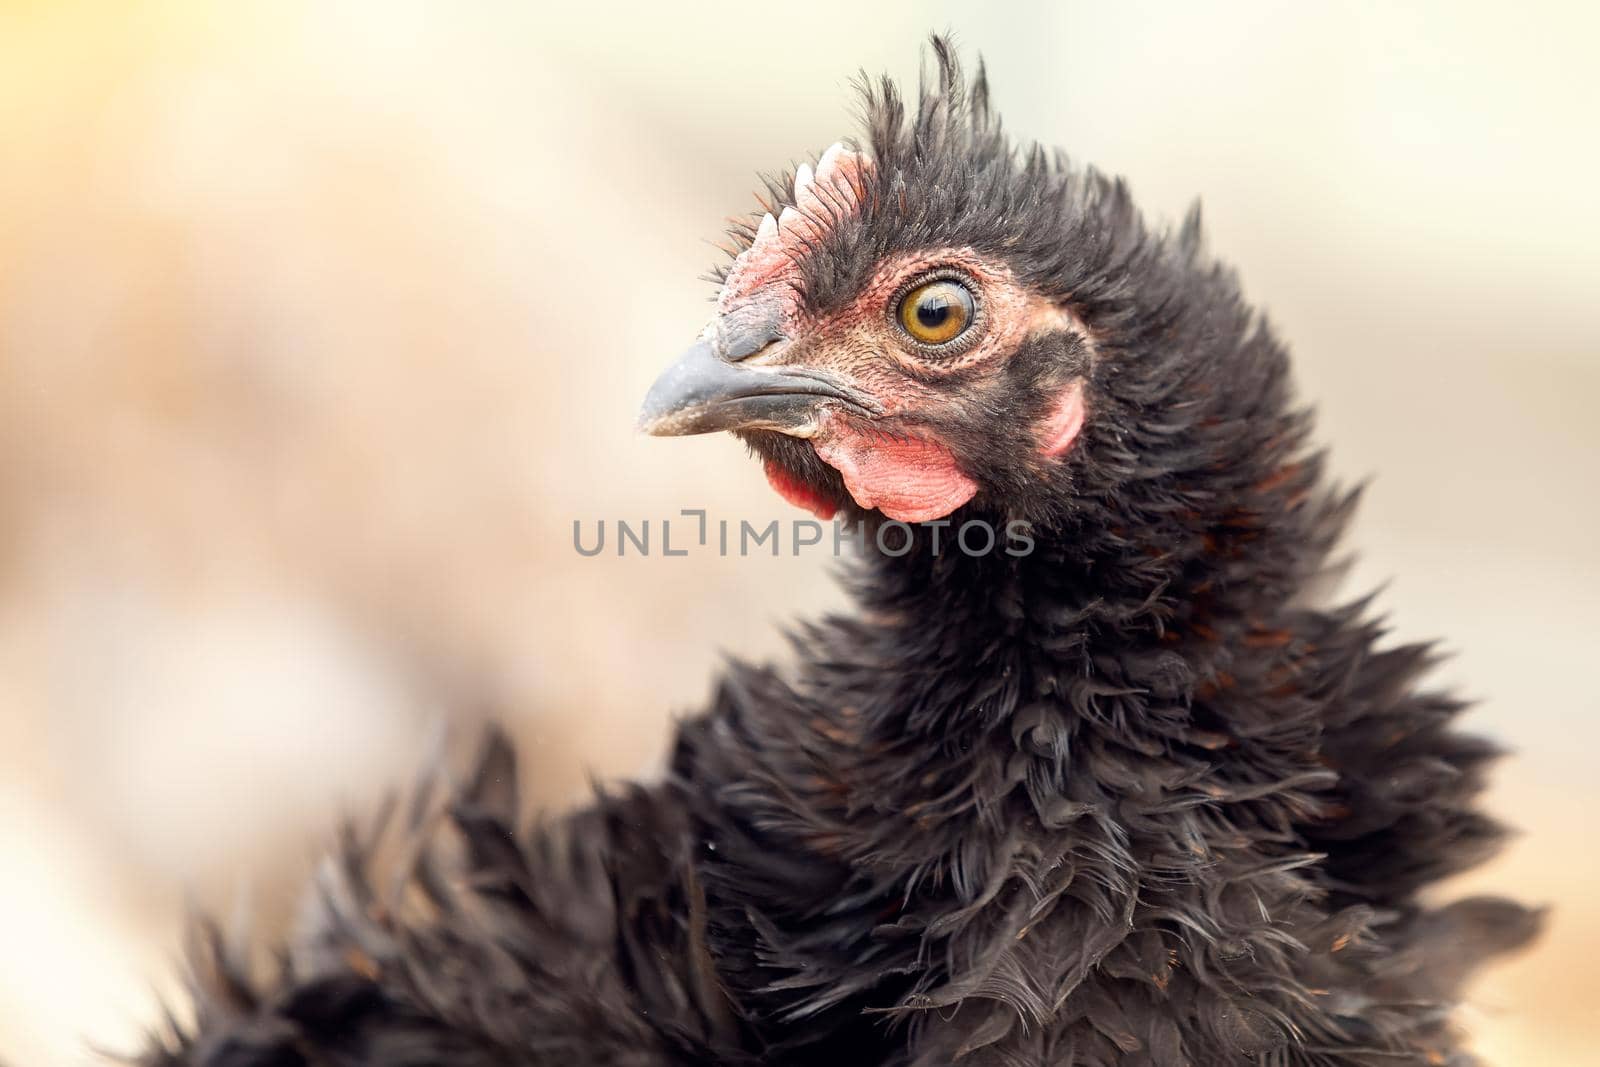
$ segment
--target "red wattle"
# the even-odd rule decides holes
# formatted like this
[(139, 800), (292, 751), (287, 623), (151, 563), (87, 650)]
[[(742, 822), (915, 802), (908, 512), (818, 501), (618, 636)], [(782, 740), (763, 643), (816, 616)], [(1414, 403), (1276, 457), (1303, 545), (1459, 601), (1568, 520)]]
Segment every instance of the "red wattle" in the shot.
[(796, 478), (779, 465), (769, 460), (764, 463), (764, 469), (770, 485), (786, 501), (813, 514), (822, 521), (831, 521), (838, 507), (825, 496)]
[(905, 438), (857, 433), (842, 419), (812, 441), (818, 456), (839, 471), (853, 499), (863, 508), (875, 508), (891, 519), (911, 523), (941, 519), (972, 499), (979, 487), (959, 469), (951, 452), (938, 442), (924, 438)]

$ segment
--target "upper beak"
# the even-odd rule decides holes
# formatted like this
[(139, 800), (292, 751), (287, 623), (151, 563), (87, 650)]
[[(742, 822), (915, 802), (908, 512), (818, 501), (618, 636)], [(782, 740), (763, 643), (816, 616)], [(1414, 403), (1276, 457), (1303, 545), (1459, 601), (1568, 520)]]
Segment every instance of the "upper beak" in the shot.
[(880, 407), (863, 393), (826, 372), (809, 368), (754, 364), (723, 358), (711, 340), (699, 340), (659, 377), (646, 396), (639, 418), (639, 429), (656, 436), (692, 435), (724, 430), (769, 429), (804, 438), (814, 432), (824, 407), (840, 406), (868, 415), (879, 413)]

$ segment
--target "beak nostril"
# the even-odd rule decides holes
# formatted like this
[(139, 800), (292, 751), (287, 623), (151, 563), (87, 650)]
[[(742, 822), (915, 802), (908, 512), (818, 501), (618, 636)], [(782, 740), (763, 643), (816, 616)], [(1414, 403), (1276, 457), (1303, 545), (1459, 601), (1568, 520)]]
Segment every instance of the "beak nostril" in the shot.
[(774, 342), (781, 340), (783, 336), (775, 323), (764, 321), (746, 326), (726, 327), (717, 336), (716, 347), (719, 356), (730, 362), (737, 362), (758, 354)]

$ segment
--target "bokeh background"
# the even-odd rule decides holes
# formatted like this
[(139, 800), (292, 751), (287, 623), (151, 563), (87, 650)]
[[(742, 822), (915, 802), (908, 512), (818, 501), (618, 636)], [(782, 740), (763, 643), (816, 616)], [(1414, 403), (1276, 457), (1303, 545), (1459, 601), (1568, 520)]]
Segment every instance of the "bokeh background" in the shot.
[(684, 506), (760, 521), (789, 514), (732, 441), (636, 439), (631, 419), (653, 372), (702, 325), (723, 217), (752, 207), (753, 173), (808, 156), (850, 131), (857, 69), (914, 76), (924, 34), (947, 27), (987, 61), (1009, 127), (1128, 176), (1150, 214), (1171, 219), (1201, 196), (1213, 240), (1292, 343), (1341, 474), (1375, 479), (1350, 544), (1361, 553), (1348, 593), (1394, 579), (1383, 597), (1400, 639), (1444, 635), (1455, 657), (1439, 675), (1481, 701), (1470, 722), (1516, 750), (1500, 768), (1491, 804), (1526, 832), (1494, 865), (1451, 891), (1492, 885), (1556, 907), (1543, 945), (1481, 981), (1466, 1019), (1492, 1064), (1596, 1063), (1600, 702), (1594, 682), (1600, 567), (1595, 541), (1600, 382), (1596, 9), (1586, 4), (1147, 4), (540, 5), (524, 2), (0, 3), (0, 1060), (14, 1066), (89, 1063), (93, 1044), (127, 1048), (171, 982), (186, 902), (279, 926), (334, 817), (406, 778), (437, 742), (438, 725), (492, 713), (509, 723), (532, 764), (538, 801), (556, 807), (581, 799), (587, 778), (656, 773), (671, 717), (702, 700), (720, 650), (780, 655), (782, 621), (839, 603), (825, 558), (578, 558), (571, 523), (667, 516)]

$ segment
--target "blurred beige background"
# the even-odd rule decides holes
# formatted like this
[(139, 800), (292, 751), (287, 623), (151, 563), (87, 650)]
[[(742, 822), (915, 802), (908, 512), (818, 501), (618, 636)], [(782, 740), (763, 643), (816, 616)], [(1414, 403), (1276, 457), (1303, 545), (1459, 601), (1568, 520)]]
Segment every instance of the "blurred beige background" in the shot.
[(0, 3), (0, 1060), (14, 1066), (90, 1063), (90, 1042), (125, 1048), (170, 982), (185, 899), (275, 923), (334, 817), (409, 774), (441, 721), (490, 712), (508, 719), (534, 763), (541, 802), (573, 803), (586, 777), (654, 773), (671, 717), (701, 700), (720, 649), (776, 654), (783, 620), (839, 602), (823, 559), (578, 558), (571, 521), (659, 516), (688, 505), (758, 521), (788, 513), (732, 441), (636, 439), (631, 419), (654, 370), (702, 325), (722, 217), (751, 208), (754, 176), (852, 133), (850, 79), (859, 67), (912, 75), (926, 31), (948, 27), (986, 57), (1008, 126), (1128, 176), (1149, 212), (1170, 219), (1201, 195), (1214, 241), (1292, 343), (1341, 473), (1376, 476), (1356, 531), (1355, 593), (1383, 581), (1399, 637), (1444, 636), (1456, 655), (1441, 675), (1481, 701), (1471, 721), (1518, 751), (1500, 770), (1492, 805), (1527, 833), (1473, 882), (1557, 906), (1543, 946), (1481, 982), (1467, 1020), (1492, 1064), (1596, 1064), (1600, 889), (1591, 814), (1600, 803), (1600, 704), (1595, 684), (1600, 354), (1594, 9), (1582, 4), (827, 4), (726, 6), (346, 3)]

